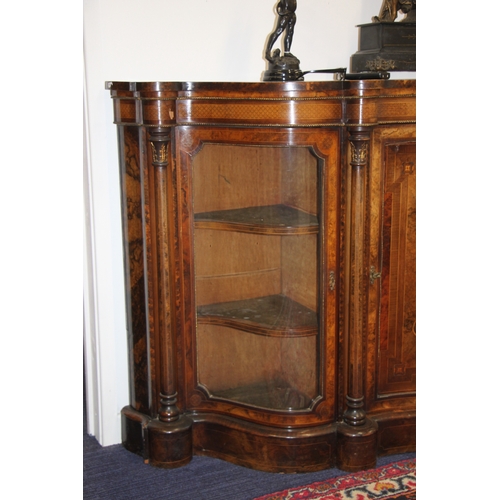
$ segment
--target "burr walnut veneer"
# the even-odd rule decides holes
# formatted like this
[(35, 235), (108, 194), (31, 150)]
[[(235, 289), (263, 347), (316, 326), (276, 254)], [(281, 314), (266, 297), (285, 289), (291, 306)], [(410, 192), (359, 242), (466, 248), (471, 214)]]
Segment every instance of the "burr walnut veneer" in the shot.
[(109, 82), (118, 134), (122, 196), (130, 375), (130, 405), (122, 410), (124, 446), (158, 467), (177, 467), (188, 463), (194, 454), (215, 456), (247, 467), (277, 472), (312, 471), (335, 466), (350, 471), (373, 467), (377, 456), (415, 449), (415, 259), (416, 81), (369, 80), (359, 81), (251, 83)]

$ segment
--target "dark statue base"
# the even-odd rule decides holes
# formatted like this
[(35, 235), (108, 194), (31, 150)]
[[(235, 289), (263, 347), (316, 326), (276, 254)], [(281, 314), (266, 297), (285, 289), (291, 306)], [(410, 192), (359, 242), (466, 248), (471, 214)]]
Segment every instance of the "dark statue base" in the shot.
[(263, 81), (304, 81), (303, 74), (299, 66), (300, 62), (299, 59), (290, 53), (286, 53), (282, 56), (279, 56), (279, 51), (275, 51), (272, 58), (269, 61), (269, 69), (264, 72)]
[(351, 56), (351, 71), (355, 72), (374, 71), (416, 71), (416, 23), (408, 22), (376, 22), (359, 26), (359, 50)]

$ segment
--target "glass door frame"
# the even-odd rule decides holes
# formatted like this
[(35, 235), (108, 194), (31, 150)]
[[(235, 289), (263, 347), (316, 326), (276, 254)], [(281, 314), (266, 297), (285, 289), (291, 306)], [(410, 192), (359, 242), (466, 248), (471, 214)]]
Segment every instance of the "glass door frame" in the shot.
[[(184, 313), (181, 327), (184, 333), (185, 371), (185, 403), (187, 411), (201, 412), (206, 411), (231, 415), (261, 423), (272, 423), (274, 419), (279, 425), (300, 426), (334, 421), (336, 417), (336, 377), (338, 341), (338, 296), (335, 277), (339, 274), (339, 258), (340, 180), (341, 161), (340, 140), (340, 128), (239, 128), (178, 126), (176, 132), (176, 142), (178, 201), (181, 228), (182, 282), (184, 302)], [(319, 292), (318, 373), (318, 395), (309, 408), (291, 411), (256, 407), (211, 396), (198, 384), (197, 368), (194, 253), (193, 174), (193, 160), (206, 144), (276, 147), (308, 148), (318, 160), (320, 190), (318, 190), (319, 204), (322, 208), (318, 241)]]

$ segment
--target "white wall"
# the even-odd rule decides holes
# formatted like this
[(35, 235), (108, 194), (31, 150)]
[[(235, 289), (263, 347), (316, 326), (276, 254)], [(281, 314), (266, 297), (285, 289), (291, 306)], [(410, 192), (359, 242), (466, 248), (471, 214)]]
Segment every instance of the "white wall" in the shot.
[[(85, 216), (86, 244), (84, 249), (85, 271), (84, 279), (86, 368), (89, 405), (89, 430), (103, 446), (120, 442), (120, 409), (128, 403), (128, 389), (120, 210), (117, 145), (112, 113), (112, 102), (104, 86), (104, 81), (261, 81), (261, 74), (266, 68), (262, 55), (267, 37), (274, 27), (275, 15), (273, 11), (275, 0), (98, 0), (84, 0), (84, 92), (86, 124), (85, 191)], [(357, 24), (368, 23), (379, 11), (382, 0), (299, 0), (292, 51), (301, 61), (301, 70), (338, 67), (349, 67), (350, 56), (357, 51)], [(412, 76), (393, 73), (392, 78)]]

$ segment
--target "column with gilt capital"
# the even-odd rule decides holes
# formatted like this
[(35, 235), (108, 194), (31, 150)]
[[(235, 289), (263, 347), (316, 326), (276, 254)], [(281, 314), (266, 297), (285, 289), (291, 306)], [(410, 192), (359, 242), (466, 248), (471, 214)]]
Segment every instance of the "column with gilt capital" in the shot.
[(158, 342), (157, 365), (159, 385), (158, 402), (158, 418), (148, 423), (148, 461), (154, 465), (167, 468), (178, 467), (186, 464), (192, 457), (192, 421), (181, 413), (177, 404), (177, 381), (176, 338), (174, 313), (175, 309), (174, 293), (175, 287), (173, 266), (173, 215), (174, 211), (172, 198), (173, 188), (173, 160), (171, 134), (171, 127), (150, 127), (148, 131), (149, 158), (153, 169), (154, 187), (154, 216), (156, 228), (155, 251), (156, 255), (155, 284), (156, 302), (158, 306), (157, 314)]
[(366, 333), (366, 296), (369, 277), (367, 267), (367, 236), (368, 210), (367, 189), (370, 154), (371, 127), (354, 126), (348, 128), (350, 179), (350, 219), (348, 288), (349, 300), (347, 338), (347, 390), (343, 420), (338, 426), (339, 466), (342, 470), (354, 471), (372, 467), (376, 464), (377, 441), (377, 425), (366, 416), (364, 397), (364, 348)]

